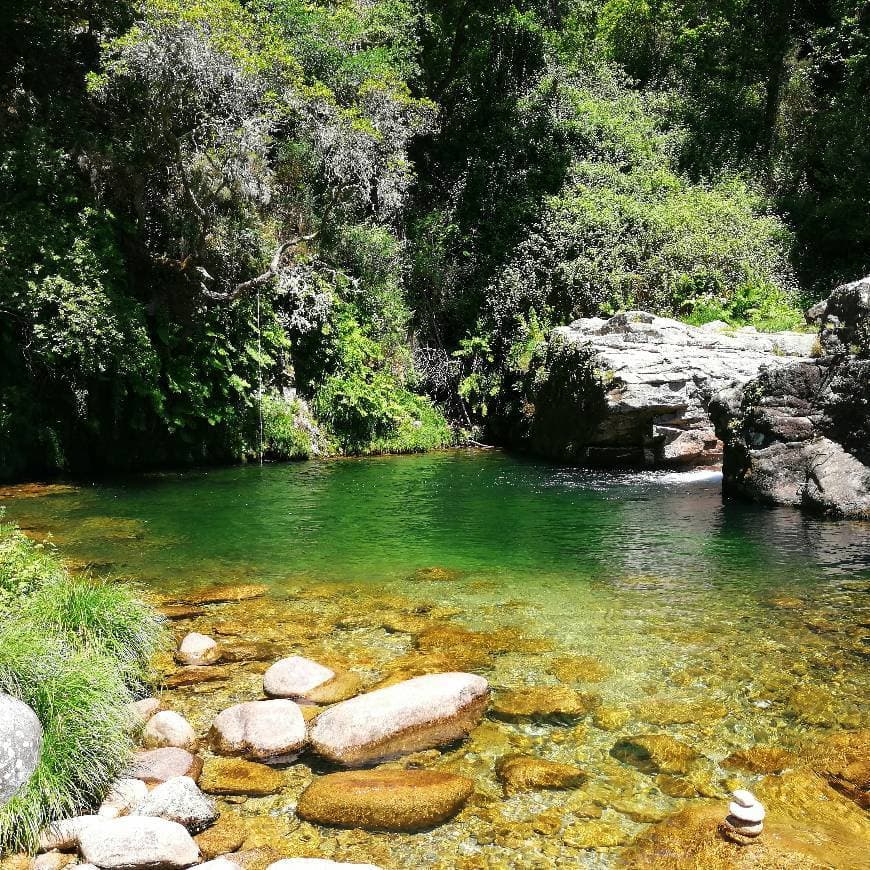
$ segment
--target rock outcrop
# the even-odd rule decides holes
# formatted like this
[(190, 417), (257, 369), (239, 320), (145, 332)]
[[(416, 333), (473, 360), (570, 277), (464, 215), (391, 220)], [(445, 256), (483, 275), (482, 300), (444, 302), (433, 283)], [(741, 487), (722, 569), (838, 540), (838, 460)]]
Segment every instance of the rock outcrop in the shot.
[(629, 311), (606, 319), (588, 318), (554, 329), (534, 360), (527, 380), (514, 392), (522, 398), (507, 405), (500, 417), (505, 441), (543, 456), (587, 465), (614, 466), (692, 467), (719, 464), (722, 448), (706, 407), (710, 397), (723, 389), (736, 387), (755, 377), (764, 365), (776, 369), (794, 360), (809, 358), (815, 339), (813, 335), (797, 333), (764, 334), (750, 328), (732, 329), (721, 323), (695, 327), (640, 311)]
[(784, 367), (767, 367), (748, 383), (721, 391), (711, 402), (711, 411), (718, 433), (724, 442), (723, 485), (726, 493), (765, 503), (802, 507), (832, 516), (870, 517), (870, 278), (838, 287), (827, 301), (809, 310), (808, 317), (820, 324), (817, 359), (793, 361)]

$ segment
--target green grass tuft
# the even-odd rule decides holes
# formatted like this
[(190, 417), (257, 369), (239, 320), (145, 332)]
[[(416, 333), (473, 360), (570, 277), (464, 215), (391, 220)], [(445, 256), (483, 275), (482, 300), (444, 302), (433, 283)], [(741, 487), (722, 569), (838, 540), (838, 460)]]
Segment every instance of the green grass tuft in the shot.
[(28, 783), (0, 810), (0, 854), (16, 851), (33, 852), (40, 832), (55, 820), (95, 810), (109, 786), (128, 763), (133, 746), (127, 704), (144, 693), (152, 678), (151, 659), (167, 637), (159, 616), (128, 587), (70, 575), (51, 547), (30, 541), (13, 525), (0, 523), (0, 691), (21, 699), (35, 711), (45, 731), (39, 765)]
[(52, 821), (92, 810), (129, 759), (133, 743), (128, 727), (126, 705), (132, 697), (114, 660), (89, 648), (73, 649), (57, 636), (47, 635), (42, 628), (21, 620), (12, 620), (0, 627), (0, 690), (23, 700), (36, 712), (45, 732), (39, 765), (28, 783), (0, 810), (0, 851), (32, 851), (40, 833)]

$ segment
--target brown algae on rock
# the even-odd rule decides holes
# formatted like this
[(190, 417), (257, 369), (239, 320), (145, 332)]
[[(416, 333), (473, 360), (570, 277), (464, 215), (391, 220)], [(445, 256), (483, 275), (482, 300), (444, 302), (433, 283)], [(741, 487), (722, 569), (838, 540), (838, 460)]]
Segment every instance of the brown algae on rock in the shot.
[(457, 813), (472, 793), (475, 786), (470, 779), (443, 771), (378, 769), (365, 771), (348, 771), (331, 774), (317, 778), (300, 796), (296, 812), (301, 818), (322, 824), (369, 830), (408, 832), (423, 830), (442, 823)]

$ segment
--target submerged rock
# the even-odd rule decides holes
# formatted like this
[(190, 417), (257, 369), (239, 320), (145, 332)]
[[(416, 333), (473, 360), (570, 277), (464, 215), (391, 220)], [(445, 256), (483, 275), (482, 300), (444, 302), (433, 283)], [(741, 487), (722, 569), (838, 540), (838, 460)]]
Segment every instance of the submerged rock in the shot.
[(143, 732), (143, 743), (147, 749), (154, 748), (173, 747), (185, 749), (192, 752), (197, 749), (197, 739), (194, 730), (184, 717), (175, 711), (157, 711), (148, 721)]
[(267, 870), (333, 870), (333, 868), (351, 868), (351, 870), (382, 870), (377, 865), (343, 862), (336, 862), (328, 859), (312, 858), (293, 858), (291, 859), (283, 859), (268, 866)]
[(171, 603), (194, 605), (217, 604), (249, 600), (265, 596), (268, 590), (266, 586), (261, 584), (238, 584), (236, 585), (221, 585), (194, 592), (189, 592), (176, 596)]
[(483, 677), (465, 673), (444, 673), (423, 676), (367, 693), (329, 708), (314, 721), (310, 731), (311, 747), (323, 757), (342, 764), (359, 765), (389, 757), (439, 746), (466, 736), (482, 717), (489, 697), (488, 683)]
[(180, 748), (168, 747), (135, 753), (133, 763), (129, 775), (150, 784), (157, 784), (179, 776), (188, 776), (197, 781), (202, 770), (202, 760), (188, 751)]
[(750, 329), (737, 330), (698, 328), (640, 311), (629, 311), (607, 319), (589, 318), (552, 330), (545, 346), (538, 352), (517, 399), (510, 399), (494, 425), (505, 442), (560, 460), (595, 465), (626, 465), (694, 466), (718, 464), (722, 448), (706, 408), (711, 394), (744, 383), (757, 375), (762, 365), (778, 368), (793, 358), (809, 358), (814, 339), (809, 335), (793, 333), (763, 334)]
[(216, 663), (220, 658), (220, 650), (216, 641), (209, 636), (196, 632), (190, 632), (183, 638), (176, 655), (179, 662), (186, 665), (207, 665)]
[(348, 771), (326, 775), (315, 780), (301, 795), (296, 812), (303, 819), (321, 824), (370, 830), (409, 832), (423, 830), (442, 823), (457, 813), (474, 790), (473, 782), (467, 778), (442, 771), (420, 770), (382, 770)]
[(548, 671), (561, 681), (566, 683), (589, 682), (603, 682), (609, 675), (611, 670), (598, 659), (590, 656), (564, 656), (553, 659), (549, 666)]
[(496, 775), (502, 784), (506, 794), (528, 791), (548, 789), (567, 789), (580, 787), (587, 778), (586, 773), (577, 766), (554, 762), (528, 755), (517, 754), (500, 758), (496, 764)]
[(584, 717), (601, 704), (600, 696), (578, 692), (565, 686), (530, 687), (498, 693), (492, 706), (492, 714), (498, 718), (513, 721), (528, 719), (539, 721), (562, 720), (576, 720)]
[(792, 753), (778, 747), (755, 746), (748, 749), (735, 751), (720, 763), (724, 767), (749, 771), (754, 773), (775, 774), (797, 765), (799, 759)]
[(610, 752), (611, 756), (624, 763), (630, 764), (645, 773), (653, 774), (657, 773), (686, 774), (701, 756), (690, 747), (677, 739), (664, 734), (650, 734), (623, 738), (614, 745)]
[(861, 730), (841, 732), (828, 737), (816, 745), (811, 762), (814, 770), (826, 779), (830, 786), (856, 803), (865, 810), (870, 810), (870, 728)]
[(256, 759), (271, 759), (286, 758), (300, 752), (306, 740), (307, 727), (299, 706), (293, 701), (282, 699), (246, 702), (226, 709), (215, 718), (210, 733), (211, 745), (217, 754), (242, 755)]
[(248, 761), (238, 758), (209, 758), (204, 766), (200, 783), (203, 791), (209, 794), (227, 795), (264, 796), (275, 794), (282, 790), (285, 784), (285, 778), (281, 773), (264, 764)]
[(209, 682), (215, 682), (229, 679), (235, 672), (226, 665), (216, 665), (214, 666), (194, 666), (184, 667), (166, 677), (164, 681), (167, 688), (175, 688)]
[(247, 837), (247, 829), (242, 819), (227, 812), (223, 812), (214, 824), (194, 837), (205, 860), (212, 859), (235, 851), (241, 848)]
[(136, 808), (136, 815), (161, 817), (181, 824), (190, 831), (195, 833), (211, 825), (219, 816), (213, 800), (206, 797), (190, 777), (176, 777), (157, 786), (150, 793)]
[(130, 816), (111, 820), (101, 819), (96, 823), (86, 826), (79, 835), (78, 846), (84, 860), (107, 870), (140, 870), (144, 868), (160, 868), (166, 870), (189, 867), (199, 862), (200, 855), (198, 847), (186, 829), (178, 823), (159, 818)]
[(0, 806), (8, 801), (29, 780), (39, 763), (43, 737), (42, 726), (36, 714), (27, 704), (9, 695), (0, 693)]

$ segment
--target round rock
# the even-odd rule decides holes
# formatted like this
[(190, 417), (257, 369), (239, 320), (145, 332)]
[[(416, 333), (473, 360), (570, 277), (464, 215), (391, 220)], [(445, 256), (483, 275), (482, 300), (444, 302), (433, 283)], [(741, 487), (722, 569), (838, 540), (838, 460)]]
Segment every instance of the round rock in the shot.
[(190, 632), (183, 638), (176, 656), (179, 661), (187, 665), (203, 665), (212, 664), (218, 661), (220, 657), (220, 652), (217, 642), (212, 638), (196, 632)]
[(305, 820), (326, 825), (373, 830), (408, 832), (424, 830), (444, 822), (457, 813), (474, 790), (473, 782), (467, 778), (443, 771), (419, 770), (381, 770), (347, 771), (327, 775), (314, 780), (302, 794), (297, 805), (297, 814)]
[(744, 789), (738, 789), (732, 792), (733, 801), (743, 807), (750, 807), (756, 805), (758, 802), (753, 793)]
[(156, 698), (152, 697), (148, 697), (130, 703), (129, 708), (130, 715), (134, 722), (138, 724), (143, 725), (156, 713), (161, 709), (161, 702)]
[(114, 818), (131, 813), (148, 795), (148, 787), (142, 780), (134, 778), (123, 778), (114, 782), (99, 808), (98, 815), (110, 818)]
[(310, 732), (311, 743), (316, 752), (327, 759), (347, 765), (360, 765), (386, 758), (446, 744), (465, 737), (483, 716), (489, 696), (488, 682), (483, 678), (469, 673), (454, 672), (421, 676), (361, 695), (333, 706), (316, 718)]
[(290, 656), (275, 663), (265, 672), (263, 682), (265, 693), (271, 697), (308, 700), (307, 694), (335, 678), (336, 674), (333, 670), (301, 656)]
[(745, 823), (755, 824), (763, 821), (765, 817), (765, 809), (759, 802), (751, 806), (742, 806), (735, 801), (731, 801), (728, 808), (729, 815)]
[(196, 751), (197, 741), (196, 735), (192, 727), (184, 717), (175, 711), (166, 710), (155, 713), (146, 724), (143, 733), (143, 743), (148, 748), (176, 747), (190, 751)]
[(299, 752), (306, 742), (307, 727), (301, 710), (295, 702), (283, 699), (245, 702), (222, 711), (214, 720), (210, 734), (211, 743), (216, 752), (226, 755), (240, 755), (257, 759), (272, 759), (287, 758)]
[(104, 870), (139, 870), (143, 868), (158, 867), (162, 870), (175, 870), (188, 867), (198, 863), (200, 856), (199, 849), (187, 830), (180, 824), (160, 818), (130, 816), (116, 819), (103, 819), (84, 828), (79, 837), (79, 849), (85, 861), (95, 864)]
[(188, 776), (197, 781), (202, 770), (202, 760), (186, 750), (173, 747), (167, 747), (140, 752), (135, 754), (131, 770), (129, 775), (133, 778), (140, 779), (149, 784), (157, 784), (178, 776)]
[(171, 779), (155, 787), (139, 805), (136, 810), (136, 815), (160, 817), (179, 823), (192, 832), (199, 832), (215, 822), (219, 814), (212, 799), (205, 796), (191, 778), (184, 776)]
[(39, 762), (43, 733), (41, 724), (36, 714), (27, 704), (7, 694), (0, 694), (0, 805), (6, 803), (30, 778)]

